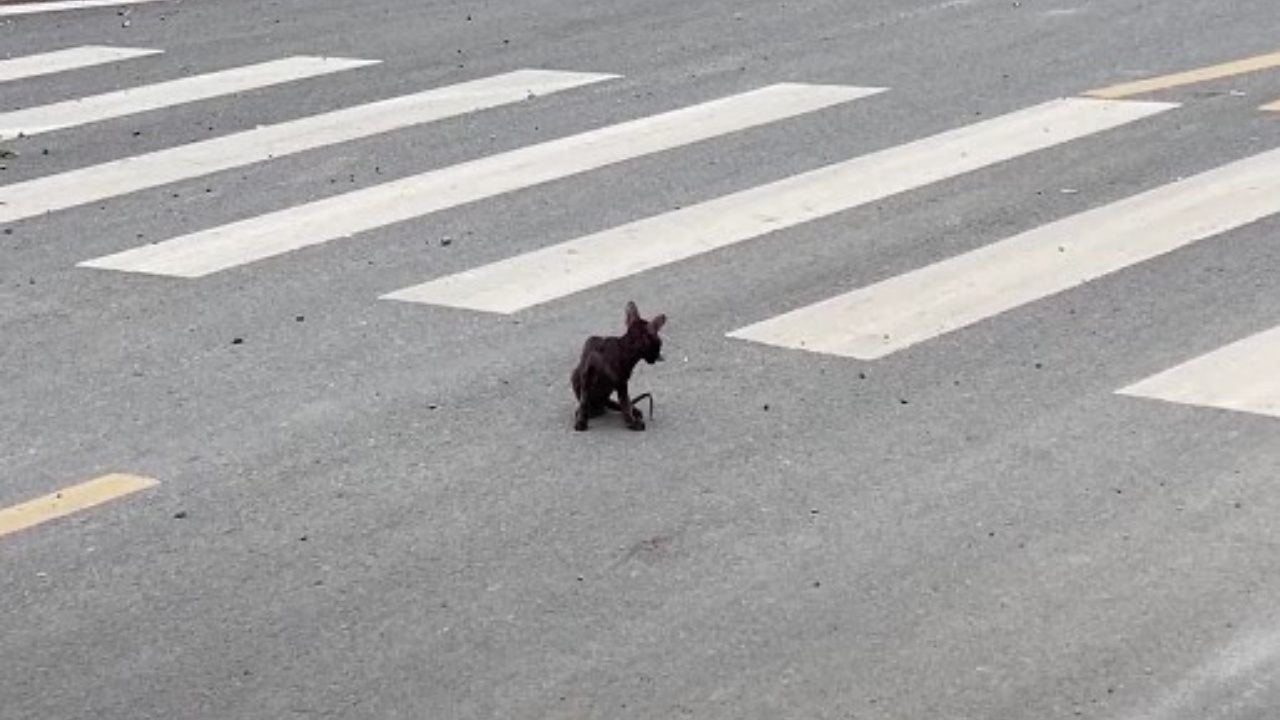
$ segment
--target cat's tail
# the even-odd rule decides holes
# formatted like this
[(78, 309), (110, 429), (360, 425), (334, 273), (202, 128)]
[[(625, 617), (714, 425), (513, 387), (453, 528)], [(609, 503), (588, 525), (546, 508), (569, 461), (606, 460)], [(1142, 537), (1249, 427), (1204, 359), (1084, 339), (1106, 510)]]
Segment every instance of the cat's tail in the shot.
[[(653, 399), (651, 393), (643, 393), (631, 399), (633, 408), (639, 401), (649, 399), (649, 416), (653, 417)], [(622, 411), (620, 404), (611, 398), (606, 398), (604, 406), (608, 409), (620, 412)]]

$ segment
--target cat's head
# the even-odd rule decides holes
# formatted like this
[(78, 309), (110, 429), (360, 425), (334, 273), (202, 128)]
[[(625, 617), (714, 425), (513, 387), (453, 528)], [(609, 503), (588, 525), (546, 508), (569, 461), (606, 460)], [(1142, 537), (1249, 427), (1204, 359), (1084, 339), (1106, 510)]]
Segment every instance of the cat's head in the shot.
[(662, 353), (662, 339), (659, 334), (666, 321), (666, 314), (660, 314), (648, 320), (641, 317), (634, 302), (630, 300), (626, 306), (626, 320), (627, 336), (634, 341), (639, 350), (640, 357), (650, 364), (664, 360)]

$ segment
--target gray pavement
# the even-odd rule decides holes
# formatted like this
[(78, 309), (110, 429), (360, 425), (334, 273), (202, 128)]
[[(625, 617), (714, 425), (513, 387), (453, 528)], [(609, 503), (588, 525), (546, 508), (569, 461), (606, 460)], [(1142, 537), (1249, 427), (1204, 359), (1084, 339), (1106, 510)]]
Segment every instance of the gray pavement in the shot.
[[(1279, 417), (1121, 396), (1116, 389), (1280, 323), (1280, 219), (1269, 217), (874, 361), (787, 350), (725, 337), (732, 330), (1280, 145), (1278, 68), (1144, 94), (1178, 109), (504, 316), (378, 299), (402, 288), (1030, 106), (1106, 86), (1275, 52), (1280, 7), (1273, 2), (922, 2), (493, 2), (176, 1), (0, 18), (0, 60), (86, 45), (163, 49), (161, 54), (0, 84), (0, 113), (296, 55), (375, 59), (379, 64), (2, 142), (0, 189), (48, 175), (521, 68), (617, 74), (607, 82), (197, 177), (0, 226), (0, 509), (114, 471), (158, 479), (155, 488), (0, 538), (0, 715), (4, 720), (188, 718), (734, 718), (1229, 720), (1280, 717)], [(886, 87), (886, 93), (430, 214), (195, 280), (77, 268), (91, 258), (777, 82)], [(586, 335), (621, 331), (626, 300), (667, 317), (665, 363), (638, 368), (632, 392), (653, 391), (656, 415), (639, 434), (609, 416), (574, 434), (569, 374)]]

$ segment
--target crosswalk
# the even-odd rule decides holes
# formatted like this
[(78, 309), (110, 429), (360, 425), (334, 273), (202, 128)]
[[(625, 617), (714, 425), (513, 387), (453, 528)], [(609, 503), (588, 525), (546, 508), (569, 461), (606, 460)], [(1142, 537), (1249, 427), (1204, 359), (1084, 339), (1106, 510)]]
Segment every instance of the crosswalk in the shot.
[(1120, 394), (1189, 405), (1196, 405), (1276, 417), (1280, 417), (1280, 373), (1275, 372), (1280, 366), (1280, 325), (1230, 344), (1121, 389)]
[(76, 99), (0, 114), (0, 140), (11, 140), (193, 102), (272, 86), (371, 65), (377, 61), (315, 57), (290, 57), (277, 60)]
[(1199, 241), (1280, 212), (1280, 150), (1273, 150), (1105, 206), (1074, 215), (929, 266), (733, 331), (734, 337), (773, 345), (865, 359), (878, 359), (905, 348), (1077, 286)]
[(876, 90), (779, 85), (476, 160), (188, 235), (84, 263), (88, 267), (193, 278), (479, 200), (695, 142), (871, 94)]
[(619, 227), (492, 265), (394, 293), (388, 298), (509, 313), (640, 272), (904, 192), (1038, 150), (1132, 122), (1173, 107), (1169, 104), (1071, 100), (1059, 100), (819, 169), (759, 187)]
[(98, 46), (82, 46), (6, 60), (0, 60), (0, 82), (16, 80), (54, 74), (92, 67), (160, 53), (161, 50), (133, 48)]
[(0, 17), (31, 15), (56, 12), (135, 5), (158, 2), (163, 0), (26, 0), (13, 4), (0, 4)]
[[(1082, 96), (1053, 99), (742, 190), (385, 292), (379, 301), (505, 315), (516, 314), (552, 303), (568, 303), (623, 279), (752, 241), (773, 242), (791, 228), (1067, 144), (1078, 143), (1179, 110), (1179, 103), (1134, 99), (1146, 86), (1141, 81)], [(877, 361), (954, 332), (1280, 213), (1280, 150), (1270, 150), (1012, 235), (986, 246), (765, 318), (743, 318), (741, 327), (719, 329), (730, 339), (790, 352), (823, 354), (863, 362)], [(771, 84), (247, 217), (227, 218), (225, 224), (75, 262), (84, 271), (160, 276), (190, 280), (273, 259), (263, 272), (288, 273), (289, 259), (369, 231), (558, 180), (588, 181), (593, 171), (751, 129), (777, 128), (788, 120), (850, 103), (874, 103), (893, 88), (792, 83)], [(25, 221), (173, 183), (412, 127), (528, 103), (555, 104), (559, 97), (621, 79), (612, 73), (525, 68), (286, 121), (0, 186), (0, 225)], [(300, 56), (262, 62), (0, 114), (0, 141), (58, 131), (143, 113), (350, 72), (377, 72), (380, 60)], [(1123, 395), (1280, 417), (1280, 385), (1267, 373), (1280, 357), (1280, 326), (1114, 391)], [(165, 50), (85, 45), (0, 61), (0, 84), (117, 62), (145, 63)]]
[(505, 74), (254, 129), (4, 186), (4, 205), (0, 206), (0, 222), (11, 222), (222, 171), (482, 110), (525, 101), (531, 93), (547, 95), (607, 79), (610, 75), (537, 71), (517, 71)]

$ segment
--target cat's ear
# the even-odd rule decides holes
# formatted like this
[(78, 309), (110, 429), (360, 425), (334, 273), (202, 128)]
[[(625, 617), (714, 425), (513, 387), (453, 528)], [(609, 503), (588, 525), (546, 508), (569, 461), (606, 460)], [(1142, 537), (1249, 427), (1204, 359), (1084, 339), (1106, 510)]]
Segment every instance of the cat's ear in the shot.
[(650, 330), (653, 335), (657, 335), (665, 324), (667, 318), (666, 318), (665, 314), (659, 314), (649, 321)]
[(626, 316), (626, 325), (629, 327), (640, 319), (639, 313), (637, 307), (633, 301), (628, 301), (625, 308)]

